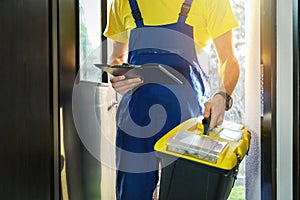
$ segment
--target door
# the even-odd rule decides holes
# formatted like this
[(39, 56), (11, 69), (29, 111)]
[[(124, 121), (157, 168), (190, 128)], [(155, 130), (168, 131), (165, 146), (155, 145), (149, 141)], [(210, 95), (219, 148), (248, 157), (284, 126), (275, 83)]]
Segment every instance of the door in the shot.
[(52, 49), (51, 36), (52, 28), (50, 24), (51, 20), (51, 9), (50, 2), (46, 0), (26, 0), (22, 1), (14, 0), (2, 0), (0, 3), (0, 22), (1, 26), (0, 37), (0, 41), (1, 45), (0, 50), (0, 92), (0, 114), (1, 112), (0, 123), (1, 130), (0, 139), (0, 157), (1, 161), (0, 172), (0, 199), (7, 200), (30, 200), (37, 199), (50, 200), (54, 199), (55, 193), (55, 186), (58, 182), (54, 183), (54, 173), (53, 169), (55, 165), (54, 159), (53, 110), (52, 73)]

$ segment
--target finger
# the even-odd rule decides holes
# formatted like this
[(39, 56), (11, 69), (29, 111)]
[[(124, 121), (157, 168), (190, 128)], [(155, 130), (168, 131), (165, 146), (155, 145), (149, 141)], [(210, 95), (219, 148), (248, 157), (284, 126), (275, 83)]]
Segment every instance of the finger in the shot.
[(210, 129), (215, 128), (217, 124), (217, 119), (214, 113), (212, 111), (211, 116), (211, 118), (209, 126)]
[(125, 78), (125, 76), (123, 75), (119, 76), (112, 76), (110, 80), (112, 84), (113, 83), (126, 79)]
[(211, 101), (207, 101), (205, 104), (204, 113), (203, 112), (203, 117), (206, 118), (210, 117), (211, 113), (211, 105), (212, 105)]
[(221, 112), (218, 117), (216, 125), (221, 126), (223, 124), (224, 118), (224, 112), (221, 111)]
[(115, 89), (119, 88), (117, 87), (121, 87), (134, 83), (140, 83), (141, 81), (141, 79), (140, 78), (128, 79), (122, 79), (122, 77), (117, 77), (114, 79), (112, 79), (112, 87)]
[(210, 118), (211, 118), (209, 126), (210, 129), (215, 128), (217, 124), (218, 118), (218, 109), (217, 111), (216, 107), (214, 103), (216, 102), (212, 101), (214, 102), (211, 102), (210, 107)]
[(141, 83), (133, 83), (128, 85), (127, 85), (116, 88), (116, 91), (121, 94), (124, 94), (131, 90), (140, 84)]
[(115, 81), (114, 79), (112, 85), (114, 88), (121, 87), (132, 84), (138, 84), (144, 82), (139, 78), (126, 79), (124, 80), (120, 78), (122, 80), (118, 80), (118, 82), (115, 78)]
[(117, 82), (112, 84), (113, 87), (118, 93), (123, 94), (124, 94), (131, 90), (142, 83), (144, 82), (139, 78), (134, 78), (136, 79), (129, 79), (122, 81)]
[(222, 119), (224, 118), (220, 118), (217, 122), (217, 125), (220, 126), (222, 125), (224, 120)]

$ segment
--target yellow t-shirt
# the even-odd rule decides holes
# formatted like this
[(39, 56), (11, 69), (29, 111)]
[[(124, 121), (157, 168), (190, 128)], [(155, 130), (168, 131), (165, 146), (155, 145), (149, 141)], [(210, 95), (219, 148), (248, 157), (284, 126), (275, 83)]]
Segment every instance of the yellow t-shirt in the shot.
[[(187, 18), (186, 23), (194, 27), (194, 39), (196, 43), (202, 47), (206, 45), (208, 40), (212, 38), (213, 39), (238, 26), (237, 21), (233, 13), (229, 0), (194, 0)], [(173, 23), (177, 22), (181, 7), (184, 0), (137, 0), (138, 5), (145, 25), (150, 25), (154, 26)], [(107, 37), (120, 42), (128, 42), (128, 32), (132, 29), (136, 27), (134, 20), (132, 16), (130, 7), (129, 0), (113, 0), (110, 8), (109, 19), (104, 35)]]

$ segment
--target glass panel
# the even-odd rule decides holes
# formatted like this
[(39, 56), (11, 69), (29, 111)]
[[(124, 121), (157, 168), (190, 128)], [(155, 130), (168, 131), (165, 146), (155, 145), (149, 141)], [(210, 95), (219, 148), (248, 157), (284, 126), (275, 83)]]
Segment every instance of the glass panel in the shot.
[[(235, 91), (234, 89), (233, 98), (235, 99), (235, 103), (230, 111), (225, 115), (225, 119), (239, 123), (245, 124), (245, 78), (246, 54), (245, 29), (245, 1), (241, 0), (232, 0), (231, 5), (232, 3), (233, 10), (237, 19), (239, 23), (239, 27), (233, 31), (233, 39), (235, 50), (235, 54), (239, 62), (240, 66), (240, 77), (237, 85)], [(245, 179), (246, 176), (245, 171), (245, 158), (240, 164), (237, 179), (230, 195), (228, 199), (235, 200), (239, 200), (246, 199)]]
[[(233, 38), (235, 54), (239, 62), (240, 68), (240, 75), (239, 80), (233, 94), (234, 103), (232, 108), (225, 115), (225, 119), (231, 121), (242, 124), (245, 124), (245, 77), (246, 55), (245, 28), (245, 1), (241, 0), (231, 0), (231, 4), (235, 15), (239, 23), (239, 27), (233, 30)], [(219, 69), (218, 58), (213, 46), (212, 41), (205, 49), (203, 53), (198, 56), (199, 61), (202, 67), (207, 71), (209, 76), (211, 77), (210, 82), (211, 93), (213, 94), (219, 87), (219, 80), (218, 73), (214, 73)], [(245, 158), (240, 165), (240, 169), (235, 185), (230, 194), (229, 199), (235, 200), (240, 199), (245, 199), (245, 162)], [(209, 55), (204, 55), (207, 53)]]
[(80, 64), (80, 81), (96, 82), (101, 83), (102, 79), (102, 71), (94, 66), (95, 63), (102, 63), (101, 53), (101, 47), (100, 49), (101, 41), (101, 17), (100, 19), (101, 13), (100, 11), (101, 7), (101, 1), (97, 0), (80, 0), (79, 3), (80, 9), (80, 13), (79, 17), (80, 21)]
[[(100, 143), (96, 142), (100, 149), (99, 156), (96, 152), (90, 151), (90, 152), (96, 159), (97, 164), (92, 165), (88, 163), (82, 165), (90, 165), (85, 168), (87, 171), (84, 178), (90, 183), (87, 187), (90, 196), (86, 199), (107, 199), (111, 200), (115, 199), (115, 167), (114, 148), (111, 147), (115, 140), (115, 117), (117, 109), (117, 99), (116, 94), (107, 82), (107, 75), (93, 64), (101, 64), (105, 63), (107, 52), (106, 54), (107, 41), (101, 41), (103, 32), (102, 27), (105, 27), (106, 13), (107, 9), (106, 5), (110, 5), (110, 0), (106, 2), (97, 0), (80, 0), (80, 66), (80, 84), (85, 91), (95, 89), (95, 110), (99, 124), (96, 124), (95, 130), (99, 130), (94, 139), (99, 139)], [(89, 171), (93, 171), (94, 177)], [(85, 81), (89, 84), (84, 85)]]

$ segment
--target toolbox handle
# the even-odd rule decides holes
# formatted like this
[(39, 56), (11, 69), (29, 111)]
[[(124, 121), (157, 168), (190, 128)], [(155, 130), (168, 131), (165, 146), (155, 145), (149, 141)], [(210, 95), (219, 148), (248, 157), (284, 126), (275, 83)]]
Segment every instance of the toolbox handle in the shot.
[(202, 119), (202, 123), (204, 127), (204, 131), (203, 134), (206, 135), (207, 135), (207, 131), (208, 132), (211, 119), (211, 116), (207, 117), (209, 118), (204, 118)]

